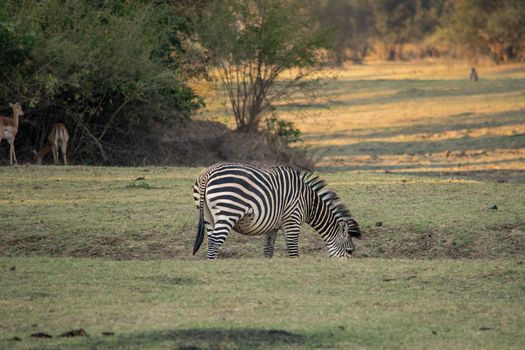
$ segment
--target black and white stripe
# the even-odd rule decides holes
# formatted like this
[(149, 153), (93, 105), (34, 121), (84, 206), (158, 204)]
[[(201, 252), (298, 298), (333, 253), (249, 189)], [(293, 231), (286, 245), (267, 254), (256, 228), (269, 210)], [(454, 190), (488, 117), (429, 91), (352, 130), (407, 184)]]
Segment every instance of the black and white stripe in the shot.
[(266, 235), (264, 254), (267, 258), (273, 256), (275, 239), (279, 228), (284, 231), (289, 256), (293, 257), (298, 256), (298, 241), (301, 224), (307, 223), (317, 231), (326, 242), (330, 256), (350, 256), (354, 249), (352, 237), (361, 238), (361, 233), (358, 225), (344, 205), (339, 203), (337, 195), (325, 187), (325, 182), (310, 173), (287, 167), (274, 167), (262, 168), (249, 165), (230, 163), (218, 163), (205, 170), (197, 179), (194, 186), (194, 199), (199, 212), (199, 224), (193, 254), (197, 252), (203, 242), (205, 231), (208, 237), (207, 259), (216, 259), (219, 248), (232, 229), (246, 235)]

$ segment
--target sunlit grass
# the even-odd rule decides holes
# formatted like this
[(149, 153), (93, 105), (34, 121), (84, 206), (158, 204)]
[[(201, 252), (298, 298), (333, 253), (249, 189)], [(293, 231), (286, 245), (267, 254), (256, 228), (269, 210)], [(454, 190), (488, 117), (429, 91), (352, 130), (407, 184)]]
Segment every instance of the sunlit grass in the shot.
[[(476, 66), (481, 79), (477, 82), (468, 81), (471, 64), (451, 61), (386, 63), (379, 62), (362, 65), (349, 65), (341, 69), (328, 69), (323, 72), (330, 78), (321, 89), (319, 98), (313, 101), (299, 96), (292, 103), (285, 101), (278, 106), (280, 116), (293, 121), (303, 133), (303, 146), (309, 148), (320, 169), (335, 169), (359, 171), (374, 169), (402, 172), (408, 169), (420, 172), (475, 172), (485, 170), (503, 170), (521, 172), (525, 167), (525, 66), (519, 64), (499, 66), (487, 64)], [(224, 99), (208, 90), (208, 106), (201, 117), (225, 122), (234, 127)]]

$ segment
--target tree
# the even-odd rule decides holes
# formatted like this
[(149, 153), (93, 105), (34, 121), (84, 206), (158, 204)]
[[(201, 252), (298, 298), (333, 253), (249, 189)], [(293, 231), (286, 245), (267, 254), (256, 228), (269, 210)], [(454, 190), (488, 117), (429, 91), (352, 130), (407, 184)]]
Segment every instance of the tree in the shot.
[(444, 35), (447, 40), (454, 44), (461, 54), (465, 54), (473, 58), (479, 56), (489, 56), (497, 63), (510, 61), (522, 57), (525, 49), (525, 3), (521, 0), (507, 0), (503, 1), (489, 0), (459, 0), (451, 3), (450, 18), (444, 29)]
[(60, 121), (70, 130), (70, 149), (73, 156), (86, 162), (103, 163), (125, 163), (134, 152), (151, 142), (148, 138), (149, 132), (154, 124), (169, 125), (187, 120), (192, 112), (203, 103), (186, 84), (188, 71), (184, 65), (185, 42), (192, 32), (191, 23), (168, 4), (144, 2), (127, 2), (119, 0), (63, 0), (21, 1), (9, 0), (0, 5), (0, 99), (2, 106), (9, 101), (22, 100), (30, 124), (20, 130), (25, 134), (20, 139), (26, 143), (27, 153), (42, 144), (53, 123)]
[(320, 26), (328, 29), (332, 37), (332, 44), (329, 49), (333, 56), (333, 60), (337, 66), (341, 66), (345, 60), (350, 59), (355, 62), (360, 63), (364, 60), (369, 51), (373, 32), (374, 19), (371, 7), (368, 0), (328, 0), (323, 2), (319, 1), (311, 8), (312, 16), (318, 21)]
[(325, 45), (325, 37), (314, 29), (310, 23), (302, 1), (291, 0), (287, 1), (275, 0), (217, 0), (211, 2), (204, 12), (199, 24), (199, 35), (203, 46), (209, 50), (210, 63), (214, 67), (225, 90), (232, 108), (238, 131), (257, 131), (267, 112), (271, 111), (275, 103), (284, 97), (290, 95), (304, 87), (306, 74), (305, 68), (314, 67), (320, 63), (319, 49)]

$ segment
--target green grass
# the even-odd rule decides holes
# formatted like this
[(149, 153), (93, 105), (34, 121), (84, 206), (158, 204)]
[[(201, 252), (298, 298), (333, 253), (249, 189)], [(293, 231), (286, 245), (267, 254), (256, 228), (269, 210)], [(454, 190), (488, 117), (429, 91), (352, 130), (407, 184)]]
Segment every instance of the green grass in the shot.
[[(321, 174), (350, 208), (364, 230), (365, 239), (358, 242), (357, 259), (329, 259), (318, 235), (305, 227), (300, 240), (300, 259), (287, 259), (282, 236), (278, 239), (276, 259), (262, 259), (262, 241), (232, 233), (221, 249), (219, 261), (205, 262), (203, 248), (195, 258), (191, 254), (197, 216), (191, 194), (193, 182), (201, 169), (185, 168), (24, 167), (0, 168), (0, 256), (0, 348), (164, 348), (197, 349), (292, 348), (520, 348), (524, 325), (525, 269), (523, 265), (525, 196), (524, 184), (408, 175), (342, 172)], [(90, 337), (63, 338), (58, 335), (82, 327)], [(48, 339), (30, 337), (39, 331), (54, 336)], [(434, 258), (438, 259), (399, 259), (395, 257)], [(499, 210), (489, 209), (495, 203)]]
[[(102, 257), (114, 259), (149, 259), (190, 257), (198, 214), (192, 199), (192, 186), (201, 169), (183, 168), (119, 168), (28, 166), (15, 168), (0, 168), (0, 254), (4, 256), (53, 256)], [(364, 230), (365, 240), (357, 241), (359, 257), (427, 257), (499, 258), (521, 256), (525, 248), (525, 185), (520, 183), (498, 183), (494, 181), (470, 181), (448, 177), (434, 177), (400, 174), (338, 172), (320, 174), (350, 209)], [(233, 232), (221, 248), (221, 255), (225, 257), (261, 257), (263, 243), (260, 238), (248, 238)], [(325, 245), (317, 234), (305, 226), (300, 239), (301, 254), (325, 256)], [(278, 236), (277, 256), (286, 256), (284, 240)], [(489, 209), (497, 204), (498, 210)], [(204, 256), (204, 248), (199, 256)]]
[[(300, 259), (287, 259), (283, 236), (278, 237), (275, 259), (262, 259), (262, 240), (232, 233), (221, 248), (219, 261), (206, 262), (204, 249), (191, 257), (198, 215), (192, 200), (193, 181), (202, 169), (161, 167), (126, 168), (27, 166), (0, 169), (0, 348), (155, 348), (188, 349), (318, 348), (481, 349), (522, 348), (525, 325), (525, 172), (524, 67), (477, 67), (482, 79), (476, 84), (466, 80), (469, 66), (394, 64), (369, 64), (337, 72), (341, 76), (324, 87), (330, 102), (310, 105), (302, 119), (286, 115), (297, 106), (281, 106), (282, 115), (296, 121), (310, 150), (323, 155), (318, 165), (325, 171), (320, 174), (350, 209), (364, 231), (355, 259), (328, 259), (322, 239), (306, 226), (300, 236)], [(83, 327), (90, 337), (63, 338), (58, 335)], [(225, 112), (216, 99), (207, 112), (220, 117)], [(54, 336), (49, 339), (29, 337), (40, 331)]]
[[(168, 348), (173, 349), (320, 348), (436, 348), (445, 349), (518, 348), (522, 347), (525, 306), (525, 267), (522, 260), (432, 260), (336, 259), (305, 257), (298, 259), (279, 258), (267, 261), (259, 258), (229, 259), (209, 262), (198, 259), (123, 262), (91, 259), (53, 258), (0, 258), (0, 348)], [(90, 337), (59, 338), (60, 333), (83, 327)], [(29, 336), (37, 332), (44, 332), (54, 337), (50, 339), (33, 338)], [(113, 336), (104, 336), (101, 332), (113, 332)]]

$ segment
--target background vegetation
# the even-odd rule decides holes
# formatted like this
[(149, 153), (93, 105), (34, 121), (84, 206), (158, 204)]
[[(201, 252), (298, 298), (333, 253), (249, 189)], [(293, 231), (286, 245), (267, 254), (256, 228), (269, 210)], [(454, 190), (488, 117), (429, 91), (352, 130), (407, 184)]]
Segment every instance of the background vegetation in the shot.
[(335, 41), (331, 57), (334, 64), (341, 65), (347, 58), (359, 63), (371, 55), (384, 60), (401, 60), (428, 57), (451, 56), (474, 61), (483, 57), (488, 57), (497, 63), (524, 59), (525, 29), (524, 21), (525, 15), (525, 6), (521, 0), (500, 1), (486, 0), (431, 1), (423, 0), (325, 0), (312, 6), (312, 14), (322, 28), (332, 28)]
[(188, 75), (194, 73), (178, 55), (186, 52), (185, 43), (191, 40), (191, 24), (179, 8), (166, 3), (128, 2), (117, 0), (91, 1), (67, 0), (46, 0), (42, 1), (4, 1), (0, 7), (0, 73), (2, 102), (18, 100), (22, 101), (27, 118), (20, 131), (21, 147), (17, 148), (20, 153), (30, 153), (31, 148), (42, 147), (53, 122), (63, 122), (71, 133), (69, 151), (76, 162), (113, 164), (126, 163), (125, 158), (134, 159), (148, 143), (154, 142), (149, 132), (157, 125), (168, 126), (188, 120), (192, 112), (202, 105), (202, 101), (187, 85)]
[(287, 98), (305, 95), (316, 80), (308, 77), (307, 71), (323, 62), (332, 62), (339, 66), (348, 59), (358, 63), (375, 57), (392, 60), (448, 55), (473, 61), (485, 57), (504, 63), (523, 59), (525, 6), (520, 0), (498, 1), (352, 0), (296, 1), (282, 2), (269, 0), (187, 1), (139, 1), (105, 0), (95, 1), (75, 0), (9, 1), (0, 4), (0, 106), (8, 116), (8, 102), (21, 101), (26, 112), (16, 141), (20, 159), (31, 160), (32, 150), (42, 147), (53, 122), (64, 122), (71, 133), (70, 156), (74, 163), (91, 164), (133, 164), (170, 162), (183, 156), (158, 156), (163, 133), (188, 120), (203, 104), (204, 94), (193, 89), (195, 79), (215, 79), (217, 72), (227, 92), (238, 129), (244, 131), (259, 131), (266, 127), (272, 133), (292, 136), (287, 141), (296, 140), (300, 131), (292, 125), (280, 122), (274, 107)]

